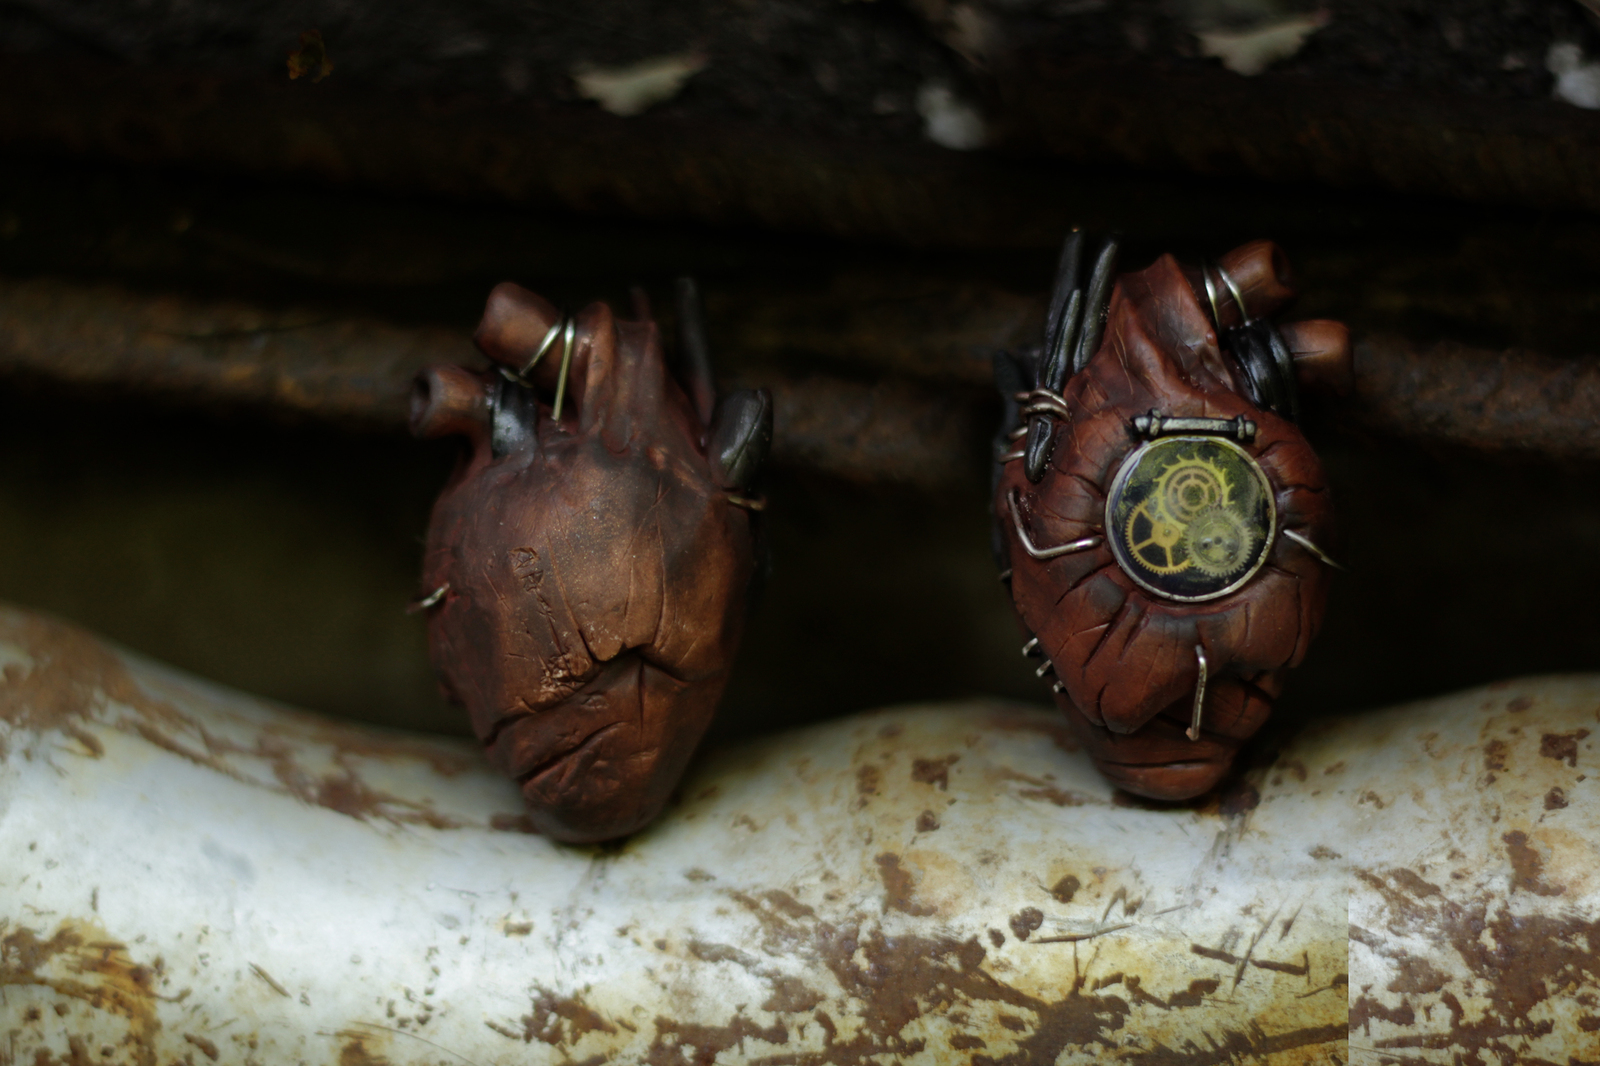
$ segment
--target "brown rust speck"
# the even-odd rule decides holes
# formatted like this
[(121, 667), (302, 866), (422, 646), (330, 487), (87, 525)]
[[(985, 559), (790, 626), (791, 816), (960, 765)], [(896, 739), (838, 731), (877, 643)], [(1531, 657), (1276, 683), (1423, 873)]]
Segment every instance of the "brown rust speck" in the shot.
[(537, 831), (527, 813), (510, 814), (504, 813), (497, 813), (492, 815), (488, 823), (491, 830), (502, 832), (514, 832), (528, 834), (537, 834)]
[(214, 1042), (205, 1037), (190, 1033), (184, 1033), (185, 1041), (200, 1050), (209, 1060), (216, 1061), (219, 1057), (219, 1049)]
[(1442, 889), (1437, 885), (1426, 880), (1412, 870), (1405, 868), (1397, 868), (1388, 872), (1395, 883), (1415, 897), (1419, 899), (1442, 896)]
[(772, 1045), (788, 1043), (788, 1029), (779, 1022), (767, 1027), (760, 1027), (741, 1013), (729, 1025), (713, 1026), (682, 1023), (660, 1016), (655, 1018), (655, 1037), (643, 1060), (648, 1066), (681, 1066), (685, 1063), (713, 1063), (725, 1052), (737, 1047), (743, 1053), (746, 1040), (759, 1040)]
[(991, 927), (988, 931), (988, 936), (992, 945), (996, 948), (1002, 947), (1005, 942), (1005, 935), (999, 930)]
[(789, 976), (779, 975), (770, 978), (772, 991), (768, 997), (761, 1005), (761, 1009), (773, 1013), (801, 1013), (813, 1010), (821, 1003), (824, 997), (812, 989), (799, 978)]
[(1249, 963), (1257, 968), (1274, 972), (1284, 973), (1293, 976), (1307, 976), (1310, 970), (1309, 953), (1303, 951), (1300, 963), (1288, 963), (1262, 958), (1252, 958)]
[(1541, 736), (1540, 756), (1566, 762), (1569, 767), (1576, 768), (1579, 742), (1590, 735), (1589, 730), (1581, 728), (1573, 732), (1561, 734), (1546, 733)]
[(1534, 704), (1533, 698), (1524, 694), (1515, 698), (1508, 702), (1507, 707), (1508, 711), (1515, 713), (1523, 712), (1531, 708)]
[(932, 810), (924, 810), (919, 814), (916, 824), (916, 828), (919, 833), (923, 833), (935, 831), (941, 827), (941, 823), (937, 815)]
[(1509, 858), (1513, 868), (1511, 891), (1515, 892), (1519, 890), (1542, 896), (1555, 896), (1565, 893), (1564, 887), (1549, 885), (1543, 879), (1543, 859), (1529, 843), (1526, 832), (1518, 830), (1503, 835), (1502, 840), (1506, 845)]
[(1026, 941), (1032, 933), (1042, 926), (1044, 916), (1040, 910), (1031, 906), (1020, 911), (1009, 919), (1009, 926), (1014, 936), (1019, 940)]
[(1506, 760), (1509, 750), (1507, 743), (1501, 739), (1493, 739), (1484, 746), (1484, 767), (1487, 772), (1500, 772), (1506, 770)]
[(390, 1060), (368, 1045), (375, 1039), (372, 1034), (343, 1032), (338, 1035), (346, 1038), (346, 1043), (340, 1048), (339, 1066), (391, 1066)]
[(1018, 794), (1023, 799), (1047, 801), (1058, 807), (1078, 807), (1099, 803), (1093, 798), (1079, 793), (1050, 786), (1020, 790)]
[(536, 986), (535, 994), (531, 999), (532, 1010), (521, 1018), (524, 1042), (536, 1040), (553, 1047), (566, 1048), (591, 1031), (615, 1035), (617, 1028), (585, 1003), (581, 995), (565, 997)]
[(1224, 950), (1212, 948), (1197, 944), (1191, 944), (1191, 952), (1195, 955), (1232, 965), (1237, 965), (1240, 961), (1238, 957)]
[(1570, 804), (1563, 789), (1559, 787), (1551, 787), (1544, 796), (1543, 805), (1546, 811), (1565, 809)]
[(766, 901), (773, 910), (791, 919), (815, 918), (815, 910), (810, 906), (800, 902), (789, 893), (782, 890), (768, 890), (762, 894), (762, 899)]
[(1309, 851), (1310, 857), (1319, 860), (1329, 860), (1338, 859), (1342, 857), (1340, 853), (1324, 845), (1318, 845)]
[(1207, 995), (1213, 994), (1222, 983), (1217, 979), (1197, 979), (1191, 981), (1187, 990), (1175, 993), (1167, 998), (1166, 1005), (1169, 1009), (1199, 1006)]
[(1426, 960), (1412, 957), (1403, 957), (1396, 960), (1398, 975), (1386, 986), (1389, 992), (1401, 994), (1428, 995), (1439, 992), (1449, 983), (1450, 978)]
[(899, 854), (885, 852), (878, 855), (876, 861), (885, 890), (884, 910), (894, 909), (913, 916), (929, 916), (936, 913), (936, 908), (914, 901), (915, 882), (912, 874), (902, 866)]
[(947, 789), (950, 768), (960, 759), (960, 755), (953, 754), (934, 759), (917, 758), (912, 761), (911, 778), (915, 782), (934, 785), (942, 791)]
[(1049, 890), (1052, 897), (1058, 902), (1064, 904), (1070, 903), (1082, 885), (1078, 877), (1069, 874), (1061, 878)]

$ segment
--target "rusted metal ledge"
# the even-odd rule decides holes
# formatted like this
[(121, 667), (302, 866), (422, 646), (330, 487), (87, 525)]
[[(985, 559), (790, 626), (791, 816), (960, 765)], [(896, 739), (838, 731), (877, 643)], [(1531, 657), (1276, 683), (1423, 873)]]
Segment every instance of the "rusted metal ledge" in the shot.
[[(651, 220), (675, 220), (884, 240), (911, 245), (999, 246), (1052, 244), (1086, 204), (1121, 203), (1132, 216), (1138, 190), (1126, 181), (1089, 181), (926, 145), (814, 140), (758, 128), (720, 128), (649, 118), (621, 119), (587, 107), (446, 100), (346, 86), (275, 83), (78, 61), (60, 66), (20, 58), (0, 66), (0, 147), (82, 158), (192, 167), (265, 177), (307, 179), (341, 187), (437, 195)], [(1188, 213), (1172, 194), (1148, 200), (1171, 205), (1174, 222)]]
[[(1600, 116), (1546, 101), (1515, 103), (1385, 92), (1283, 77), (1242, 78), (1220, 71), (1171, 70), (1110, 64), (1025, 62), (999, 70), (991, 119), (997, 152), (950, 152), (928, 144), (803, 135), (753, 124), (614, 117), (584, 105), (448, 99), (331, 81), (317, 86), (92, 62), (11, 57), (0, 69), (0, 149), (317, 181), (347, 188), (410, 192), (638, 219), (679, 220), (889, 242), (910, 247), (1045, 247), (1073, 223), (1170, 238), (1214, 232), (1222, 220), (1281, 233), (1286, 218), (1326, 217), (1336, 201), (1325, 186), (1395, 191), (1545, 208), (1600, 209)], [(1321, 195), (1268, 194), (1237, 179), (1320, 183)]]
[(1395, 337), (1377, 336), (1358, 342), (1355, 353), (1356, 399), (1352, 413), (1364, 426), (1389, 434), (1490, 451), (1535, 453), (1555, 459), (1600, 461), (1600, 358), (1558, 359), (1527, 351), (1487, 351), (1447, 342), (1420, 347)]
[(1019, 149), (1090, 163), (1113, 163), (1146, 169), (1425, 194), (1475, 202), (1600, 210), (1600, 115), (1551, 100), (1515, 101), (1378, 89), (1292, 75), (1239, 76), (1219, 69), (1163, 69), (1072, 58), (1032, 57), (997, 72), (1006, 142)]
[[(67, 385), (154, 394), (178, 403), (241, 408), (396, 431), (407, 424), (410, 383), (419, 369), (432, 362), (481, 363), (466, 334), (438, 328), (405, 328), (375, 320), (295, 308), (271, 310), (246, 304), (138, 294), (116, 286), (85, 286), (50, 280), (0, 281), (0, 375), (27, 375)], [(775, 398), (774, 461), (858, 480), (889, 480), (935, 489), (982, 468), (981, 391), (959, 385), (939, 388), (895, 381), (867, 384), (819, 375), (797, 376), (758, 366), (736, 371), (727, 384), (771, 389)]]
[[(240, 407), (382, 429), (405, 425), (410, 381), (418, 369), (433, 361), (473, 362), (478, 358), (465, 334), (317, 311), (139, 294), (116, 286), (89, 286), (46, 280), (0, 281), (0, 374), (38, 376), (61, 384), (155, 394), (180, 403)], [(935, 320), (920, 333), (906, 321), (899, 342), (906, 353), (926, 348), (937, 373), (912, 382), (897, 374), (875, 383), (787, 371), (746, 346), (729, 369), (728, 384), (769, 387), (775, 396), (775, 461), (864, 481), (896, 481), (933, 489), (969, 477), (986, 463), (986, 387), (977, 378), (979, 358), (954, 359), (943, 321)], [(1420, 345), (1381, 334), (1362, 341), (1356, 351), (1356, 396), (1335, 408), (1336, 417), (1370, 432), (1490, 451), (1534, 453), (1552, 459), (1600, 462), (1600, 360), (1552, 358), (1527, 351), (1492, 352), (1451, 344)], [(1007, 324), (1029, 316), (1009, 300), (997, 308), (977, 307), (976, 319)], [(805, 336), (819, 355), (851, 347), (847, 337)], [(811, 317), (850, 329), (851, 318), (821, 305)], [(746, 336), (736, 305), (728, 305), (725, 331)]]

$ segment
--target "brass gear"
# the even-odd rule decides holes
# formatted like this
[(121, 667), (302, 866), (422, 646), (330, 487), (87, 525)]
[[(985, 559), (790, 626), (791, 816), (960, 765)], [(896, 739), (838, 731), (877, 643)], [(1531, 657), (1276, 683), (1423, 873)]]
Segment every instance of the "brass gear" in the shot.
[(1177, 550), (1184, 537), (1185, 527), (1182, 523), (1171, 520), (1159, 507), (1153, 506), (1157, 497), (1153, 495), (1134, 508), (1123, 528), (1124, 542), (1129, 552), (1149, 571), (1159, 574), (1174, 574), (1188, 569), (1192, 563), (1189, 557), (1179, 557)]
[(1184, 528), (1182, 540), (1187, 559), (1201, 572), (1216, 577), (1225, 577), (1242, 569), (1253, 559), (1257, 533), (1247, 521), (1223, 506), (1213, 506), (1201, 512)]
[(1230, 502), (1230, 494), (1224, 473), (1211, 461), (1197, 456), (1179, 460), (1164, 470), (1157, 480), (1154, 495), (1169, 518), (1180, 525), (1189, 523), (1207, 509)]

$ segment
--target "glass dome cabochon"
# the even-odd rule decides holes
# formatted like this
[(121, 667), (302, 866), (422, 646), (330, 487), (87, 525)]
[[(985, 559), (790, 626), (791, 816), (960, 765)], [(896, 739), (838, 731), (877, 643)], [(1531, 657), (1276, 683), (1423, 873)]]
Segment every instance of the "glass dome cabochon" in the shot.
[(1128, 456), (1112, 485), (1106, 508), (1106, 535), (1118, 564), (1139, 586), (1163, 598), (1186, 601), (1208, 600), (1231, 593), (1249, 581), (1265, 562), (1276, 531), (1276, 513), (1270, 484), (1261, 468), (1245, 450), (1221, 437), (1166, 437), (1145, 443)]

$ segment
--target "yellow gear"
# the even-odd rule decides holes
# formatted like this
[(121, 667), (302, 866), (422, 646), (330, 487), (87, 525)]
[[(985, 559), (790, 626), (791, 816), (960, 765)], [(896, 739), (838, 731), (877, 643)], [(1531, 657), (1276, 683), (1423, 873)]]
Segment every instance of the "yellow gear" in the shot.
[(1172, 521), (1185, 525), (1207, 509), (1232, 502), (1226, 477), (1221, 469), (1208, 459), (1199, 457), (1190, 457), (1177, 460), (1165, 469), (1158, 478), (1152, 496), (1160, 502), (1160, 507)]
[(1153, 495), (1138, 506), (1130, 515), (1123, 531), (1127, 547), (1143, 566), (1157, 574), (1173, 574), (1189, 569), (1190, 559), (1177, 557), (1176, 550), (1182, 541), (1185, 528), (1183, 524), (1172, 521), (1156, 507), (1152, 507), (1157, 497)]

